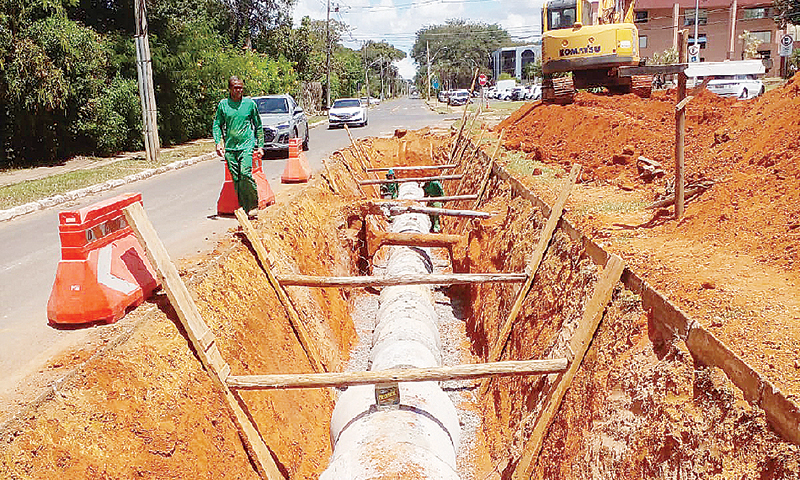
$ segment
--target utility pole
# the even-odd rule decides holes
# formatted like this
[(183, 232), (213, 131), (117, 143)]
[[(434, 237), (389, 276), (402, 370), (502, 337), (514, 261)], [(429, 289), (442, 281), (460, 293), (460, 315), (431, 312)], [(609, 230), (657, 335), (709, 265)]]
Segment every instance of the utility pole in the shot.
[(152, 63), (149, 45), (145, 0), (135, 0), (134, 10), (135, 20), (135, 43), (137, 60), (136, 62), (139, 91), (142, 108), (143, 126), (143, 132), (146, 156), (149, 162), (157, 162), (160, 144), (157, 127), (157, 113), (152, 76)]
[(365, 80), (367, 95), (367, 108), (371, 107), (370, 106), (370, 97), (369, 76), (368, 74), (369, 66), (367, 63), (368, 58), (367, 53), (368, 43), (365, 42), (364, 47), (364, 51), (365, 73)]
[(431, 74), (430, 67), (431, 69), (430, 58), (430, 54), (429, 43), (430, 42), (426, 41), (427, 66), (427, 100), (430, 101), (431, 87)]
[(328, 109), (330, 108), (330, 0), (327, 0), (327, 10), (326, 33), (326, 97), (325, 108)]

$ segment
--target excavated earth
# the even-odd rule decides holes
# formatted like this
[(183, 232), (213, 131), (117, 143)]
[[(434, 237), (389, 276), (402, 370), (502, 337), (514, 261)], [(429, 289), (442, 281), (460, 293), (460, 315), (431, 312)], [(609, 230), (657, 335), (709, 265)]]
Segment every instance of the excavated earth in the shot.
[[(700, 93), (688, 106), (687, 175), (715, 179), (714, 187), (689, 203), (682, 221), (645, 208), (665, 186), (664, 178), (648, 183), (637, 178), (636, 155), (659, 161), (671, 176), (674, 94), (656, 94), (652, 100), (580, 94), (570, 106), (526, 105), (497, 126), (477, 149), (468, 148), (459, 169), (465, 180), (445, 184), (447, 195), (476, 193), (501, 128), (507, 133), (498, 161), (533, 193), (552, 205), (573, 162), (586, 168), (567, 205), (566, 218), (583, 233), (623, 259), (630, 268), (714, 334), (797, 403), (800, 392), (800, 296), (797, 289), (800, 134), (800, 77), (754, 101), (735, 102)], [(699, 364), (681, 340), (660, 338), (640, 298), (619, 283), (589, 350), (546, 435), (531, 477), (538, 479), (800, 479), (800, 449), (777, 434), (759, 407), (751, 404), (721, 370)], [(126, 318), (134, 326), (125, 337), (92, 354), (73, 352), (53, 365), (79, 365), (47, 395), (0, 428), (0, 469), (3, 478), (258, 478), (221, 396), (191, 349), (165, 295), (160, 294)], [(366, 215), (365, 199), (377, 197), (375, 187), (357, 187), (367, 161), (352, 147), (333, 156), (313, 182), (261, 213), (255, 227), (273, 258), (274, 272), (340, 276), (372, 273), (364, 239), (366, 228), (380, 228), (385, 220)], [(233, 232), (214, 252), (181, 272), (234, 375), (310, 372), (312, 367), (247, 240)], [(564, 338), (578, 323), (604, 266), (595, 264), (580, 243), (558, 228), (513, 329), (502, 359), (531, 359), (566, 356)], [(462, 478), (511, 479), (544, 402), (551, 379), (533, 376), (495, 379), (482, 398), (475, 380), (460, 387), (472, 400), (461, 405), (479, 420), (467, 455), (459, 455)], [(240, 392), (241, 401), (287, 479), (318, 478), (331, 456), (329, 428), (336, 393), (323, 389)], [(467, 240), (452, 250), (452, 269), (457, 272), (522, 272), (547, 218), (507, 182), (494, 175), (479, 209), (497, 214), (486, 221), (443, 219), (444, 233), (464, 235)], [(350, 314), (377, 299), (377, 290), (288, 287), (289, 294), (330, 371), (344, 371), (361, 333)], [(445, 296), (463, 306), (458, 347), (464, 363), (483, 361), (515, 299), (520, 284), (485, 284), (444, 289)], [(360, 142), (373, 166), (446, 163), (453, 134), (424, 130)], [(453, 207), (474, 208), (472, 200)]]

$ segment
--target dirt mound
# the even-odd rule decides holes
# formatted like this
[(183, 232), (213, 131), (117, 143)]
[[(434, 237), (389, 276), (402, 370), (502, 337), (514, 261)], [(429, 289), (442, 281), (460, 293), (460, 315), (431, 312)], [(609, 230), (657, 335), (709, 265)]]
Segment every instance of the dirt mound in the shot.
[[(750, 102), (721, 98), (703, 89), (687, 106), (685, 164), (687, 179), (709, 177), (718, 183), (698, 203), (688, 205), (686, 219), (679, 228), (683, 235), (709, 235), (723, 242), (748, 241), (747, 248), (759, 250), (759, 258), (790, 268), (799, 262), (800, 214), (800, 76), (796, 76), (785, 85)], [(634, 95), (608, 96), (579, 92), (574, 104), (566, 106), (527, 104), (495, 128), (506, 130), (505, 148), (524, 151), (531, 159), (565, 166), (580, 162), (585, 168), (583, 179), (616, 184), (633, 184), (654, 194), (662, 184), (647, 185), (637, 177), (636, 158), (641, 155), (659, 162), (670, 178), (674, 171), (674, 115), (675, 91), (655, 93), (651, 99), (640, 99)], [(741, 233), (747, 231), (750, 241), (742, 238)]]

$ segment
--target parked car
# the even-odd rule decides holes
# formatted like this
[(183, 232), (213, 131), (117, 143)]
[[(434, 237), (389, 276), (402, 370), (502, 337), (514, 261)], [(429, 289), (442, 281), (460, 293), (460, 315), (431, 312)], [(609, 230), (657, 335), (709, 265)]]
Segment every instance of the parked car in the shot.
[(525, 99), (530, 100), (537, 100), (541, 99), (542, 88), (541, 85), (531, 85), (528, 89)]
[(328, 112), (328, 128), (332, 128), (344, 125), (353, 125), (366, 126), (368, 122), (368, 109), (358, 98), (343, 98), (335, 100)]
[(438, 101), (443, 103), (447, 103), (450, 93), (450, 91), (446, 90), (442, 90), (438, 93), (437, 97)]
[(485, 93), (486, 98), (490, 99), (494, 99), (496, 98), (497, 88), (493, 86), (488, 88)]
[(754, 98), (764, 93), (765, 88), (761, 80), (754, 75), (731, 75), (717, 76), (712, 80), (710, 80), (707, 86), (708, 90), (720, 96), (733, 97), (740, 99), (747, 99)]
[(454, 106), (463, 105), (470, 102), (470, 95), (468, 90), (465, 89), (461, 90), (457, 90), (450, 92), (448, 99), (448, 105)]
[(522, 86), (518, 86), (513, 89), (511, 93), (511, 100), (517, 101), (524, 100), (527, 93), (527, 88)]
[(506, 89), (498, 90), (497, 99), (505, 101), (508, 101), (512, 99), (512, 97), (513, 89), (509, 88)]
[(252, 98), (258, 107), (264, 133), (264, 150), (279, 150), (288, 149), (289, 138), (301, 138), (303, 149), (308, 151), (309, 145), (309, 134), (307, 118), (303, 110), (295, 101), (290, 94), (260, 96)]

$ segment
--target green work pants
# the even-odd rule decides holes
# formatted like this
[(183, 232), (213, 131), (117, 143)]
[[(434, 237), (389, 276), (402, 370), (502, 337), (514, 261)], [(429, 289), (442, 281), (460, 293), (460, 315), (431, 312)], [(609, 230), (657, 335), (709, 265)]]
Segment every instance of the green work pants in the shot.
[[(440, 216), (437, 214), (431, 214), (429, 216), (432, 224), (431, 231), (435, 233), (439, 233), (441, 231)], [(441, 202), (431, 202), (431, 206), (435, 208), (443, 208), (445, 203)]]
[(239, 204), (247, 214), (258, 206), (258, 196), (256, 183), (252, 174), (252, 147), (244, 150), (226, 150), (225, 157), (228, 169), (231, 175), (234, 187), (238, 198)]

